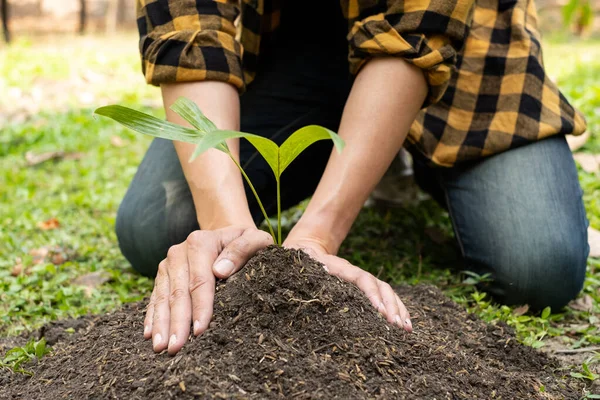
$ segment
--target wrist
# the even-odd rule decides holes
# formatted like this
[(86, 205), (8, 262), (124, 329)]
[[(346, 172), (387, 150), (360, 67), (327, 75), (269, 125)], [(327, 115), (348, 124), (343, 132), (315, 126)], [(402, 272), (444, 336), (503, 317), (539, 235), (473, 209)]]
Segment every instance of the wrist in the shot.
[(307, 210), (293, 228), (288, 237), (292, 239), (296, 238), (300, 238), (314, 242), (320, 245), (329, 254), (336, 255), (352, 224), (352, 221), (348, 221), (343, 215), (325, 210), (311, 211)]
[(223, 217), (203, 218), (198, 218), (198, 224), (202, 230), (215, 230), (234, 227), (241, 228), (256, 228), (256, 225), (253, 220), (249, 212), (245, 215), (244, 213), (233, 214), (229, 214)]

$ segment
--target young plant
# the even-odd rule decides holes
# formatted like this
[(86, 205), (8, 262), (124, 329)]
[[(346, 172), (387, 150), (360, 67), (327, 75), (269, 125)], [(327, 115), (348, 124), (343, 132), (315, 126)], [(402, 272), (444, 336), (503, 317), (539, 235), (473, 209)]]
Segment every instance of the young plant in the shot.
[[(228, 130), (220, 130), (205, 116), (194, 102), (183, 97), (176, 100), (170, 108), (190, 124), (194, 129), (183, 127), (138, 111), (117, 105), (102, 107), (95, 110), (95, 114), (108, 117), (137, 132), (156, 137), (196, 144), (197, 146), (189, 161), (193, 161), (199, 155), (212, 148), (218, 149), (228, 155), (238, 168), (254, 195), (266, 221), (274, 241), (280, 245), (282, 244), (281, 231), (281, 203), (280, 180), (284, 171), (304, 150), (317, 141), (331, 139), (339, 153), (343, 150), (344, 144), (343, 140), (335, 133), (328, 129), (317, 125), (309, 125), (296, 131), (280, 146), (268, 139), (254, 134)], [(276, 182), (277, 204), (277, 236), (275, 233), (262, 202), (254, 186), (246, 173), (229, 149), (226, 143), (227, 139), (243, 138), (252, 144), (265, 160), (273, 171)]]
[(46, 341), (43, 337), (40, 341), (36, 341), (32, 338), (27, 344), (22, 347), (16, 347), (8, 351), (0, 362), (0, 367), (10, 368), (14, 372), (31, 375), (33, 373), (21, 367), (22, 365), (27, 363), (36, 358), (39, 359), (50, 352), (50, 348), (46, 345)]

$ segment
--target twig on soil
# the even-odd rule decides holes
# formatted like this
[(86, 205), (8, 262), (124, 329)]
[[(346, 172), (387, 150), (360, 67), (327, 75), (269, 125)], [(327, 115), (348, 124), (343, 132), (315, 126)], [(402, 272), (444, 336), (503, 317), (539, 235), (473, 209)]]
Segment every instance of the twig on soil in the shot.
[(318, 298), (316, 298), (309, 300), (305, 300), (293, 298), (290, 298), (289, 301), (294, 301), (304, 303), (306, 304), (314, 302), (322, 302), (322, 300)]
[(316, 353), (317, 352), (324, 349), (335, 345), (339, 350), (340, 346), (337, 343), (333, 342), (331, 343), (327, 343), (329, 344), (324, 345), (312, 350), (312, 352)]
[(554, 350), (553, 353), (566, 354), (573, 354), (578, 353), (591, 352), (600, 351), (600, 346), (597, 346), (593, 347), (589, 347), (574, 349), (562, 349)]

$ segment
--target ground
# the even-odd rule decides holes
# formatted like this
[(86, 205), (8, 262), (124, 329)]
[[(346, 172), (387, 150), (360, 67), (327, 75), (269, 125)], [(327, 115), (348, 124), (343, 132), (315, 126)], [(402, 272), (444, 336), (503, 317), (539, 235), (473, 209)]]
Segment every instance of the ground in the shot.
[[(91, 112), (97, 106), (118, 103), (163, 116), (158, 90), (145, 85), (140, 73), (135, 38), (132, 34), (115, 37), (94, 38), (88, 37), (17, 40), (10, 48), (0, 48), (0, 144), (0, 297), (0, 335), (5, 336), (19, 334), (53, 320), (114, 309), (123, 303), (139, 300), (149, 293), (152, 281), (135, 274), (120, 254), (113, 229), (117, 207), (150, 141), (107, 120), (93, 118)], [(572, 375), (585, 382), (598, 381), (600, 353), (591, 350), (600, 344), (600, 259), (590, 258), (584, 290), (577, 300), (564, 311), (548, 310), (540, 314), (530, 314), (522, 307), (498, 306), (473, 287), (482, 277), (460, 275), (461, 266), (451, 239), (452, 233), (447, 214), (428, 199), (415, 206), (385, 212), (372, 208), (363, 211), (340, 253), (352, 262), (393, 283), (433, 283), (470, 312), (491, 323), (504, 322), (515, 329), (522, 343), (562, 355)], [(600, 42), (588, 40), (579, 42), (546, 42), (545, 61), (551, 77), (557, 81), (563, 92), (586, 116), (592, 137), (579, 152), (600, 154)], [(600, 182), (597, 173), (579, 170), (590, 227), (600, 230)], [(301, 206), (286, 215), (292, 221), (301, 211)]]

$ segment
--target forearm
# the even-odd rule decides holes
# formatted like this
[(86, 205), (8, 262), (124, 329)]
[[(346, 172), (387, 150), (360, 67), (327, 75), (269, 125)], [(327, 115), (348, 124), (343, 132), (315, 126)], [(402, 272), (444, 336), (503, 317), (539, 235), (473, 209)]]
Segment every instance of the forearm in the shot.
[[(229, 156), (218, 150), (209, 150), (190, 163), (189, 159), (195, 148), (194, 144), (179, 142), (174, 142), (175, 147), (192, 194), (199, 224), (203, 230), (217, 229), (225, 226), (234, 225), (254, 226), (245, 194), (241, 174)], [(161, 85), (163, 100), (168, 121), (189, 126), (186, 122), (169, 108), (176, 99), (183, 96), (195, 102), (205, 115), (215, 123), (218, 128), (223, 129), (239, 130), (239, 95), (234, 87), (226, 83), (209, 81)], [(234, 156), (239, 159), (239, 140), (228, 141), (229, 147)]]
[(328, 250), (329, 254), (335, 254), (348, 232), (364, 203), (400, 149), (417, 114), (427, 94), (427, 86), (422, 71), (399, 58), (375, 58), (366, 64), (357, 76), (344, 110), (339, 133), (346, 143), (344, 151), (340, 154), (333, 152), (317, 189), (305, 213), (294, 229), (295, 235), (312, 237)]

